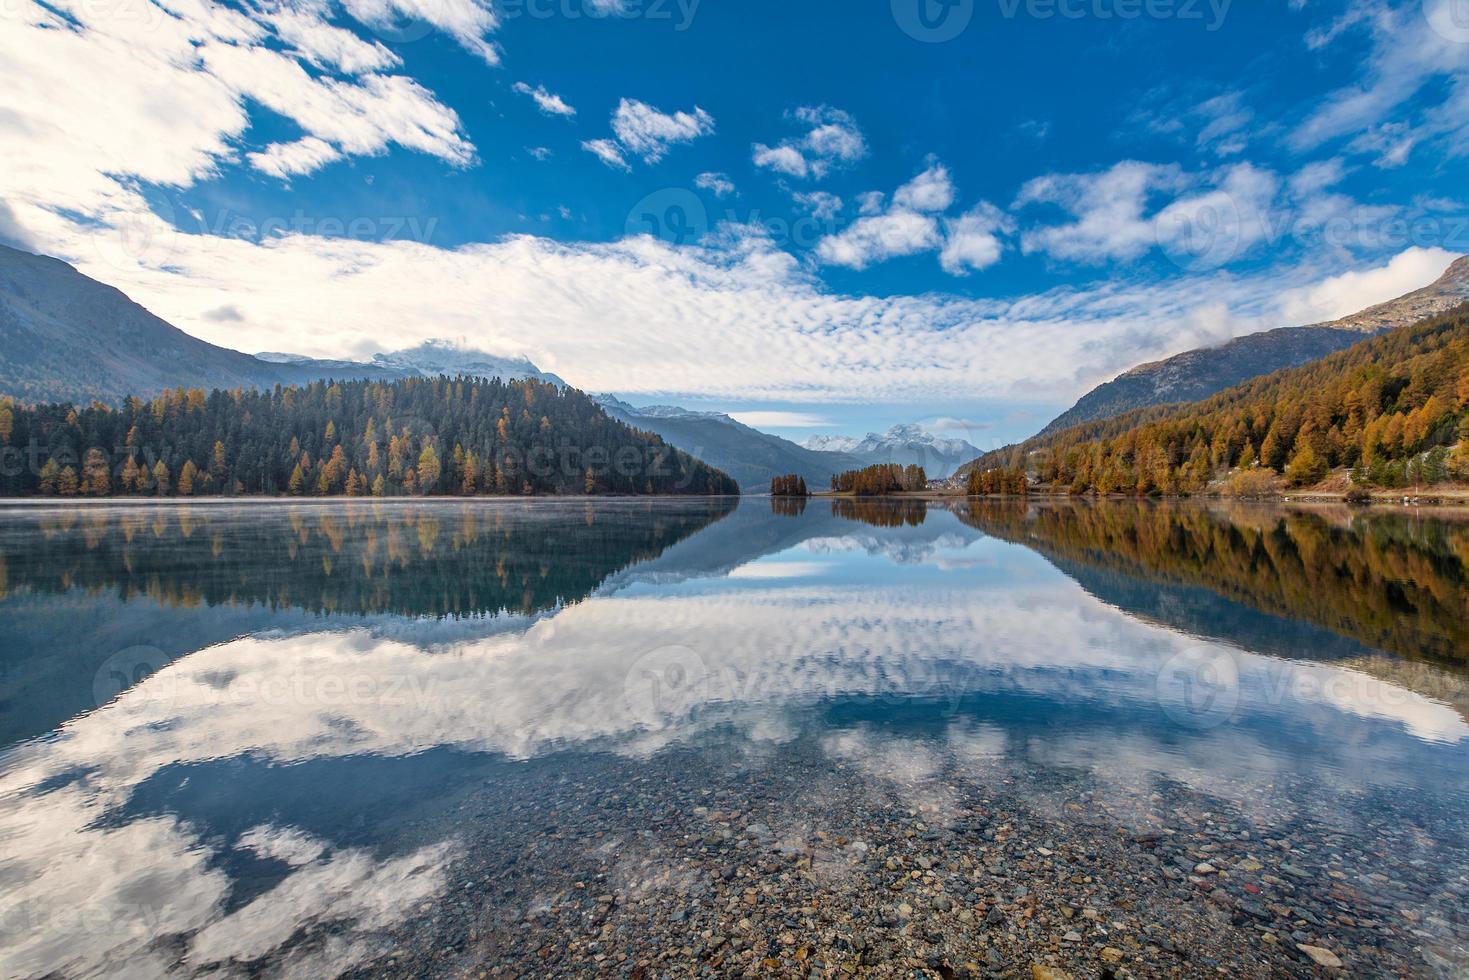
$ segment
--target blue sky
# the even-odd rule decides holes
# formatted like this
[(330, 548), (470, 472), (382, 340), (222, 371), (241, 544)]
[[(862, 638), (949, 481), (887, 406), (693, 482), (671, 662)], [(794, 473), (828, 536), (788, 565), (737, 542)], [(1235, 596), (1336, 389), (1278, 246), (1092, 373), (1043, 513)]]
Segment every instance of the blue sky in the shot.
[(576, 384), (631, 399), (727, 410), (795, 437), (922, 421), (985, 446), (1027, 434), (1089, 387), (1138, 362), (1267, 327), (1331, 318), (1426, 283), (1469, 244), (1465, 154), (1469, 149), (1469, 0), (1283, 0), (885, 0), (873, 3), (700, 0), (362, 0), (239, 5), (198, 0), (17, 0), (0, 21), (0, 71), (22, 82), (0, 93), (0, 133), (13, 162), (0, 176), (0, 236), (69, 259), (193, 333), (236, 348), (357, 356), (444, 336), (499, 354), (525, 354)]

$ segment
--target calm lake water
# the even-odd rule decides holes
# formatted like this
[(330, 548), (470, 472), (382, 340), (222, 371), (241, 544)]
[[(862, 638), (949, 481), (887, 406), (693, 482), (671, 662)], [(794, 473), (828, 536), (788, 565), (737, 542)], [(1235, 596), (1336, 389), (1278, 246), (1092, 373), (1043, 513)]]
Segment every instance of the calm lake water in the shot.
[(730, 501), (269, 504), (0, 510), (0, 976), (188, 976), (775, 975), (1028, 976), (1035, 962), (1083, 975), (1313, 975), (1338, 969), (1364, 975), (1466, 976), (1469, 933), (1469, 524), (1420, 513), (1182, 503), (928, 504)]

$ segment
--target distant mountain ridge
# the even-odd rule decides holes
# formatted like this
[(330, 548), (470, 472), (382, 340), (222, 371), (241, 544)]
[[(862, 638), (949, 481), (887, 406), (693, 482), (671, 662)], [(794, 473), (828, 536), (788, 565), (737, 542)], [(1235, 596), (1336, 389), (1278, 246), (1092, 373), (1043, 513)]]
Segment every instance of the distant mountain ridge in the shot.
[(1305, 326), (1281, 328), (1238, 338), (1221, 346), (1188, 351), (1160, 361), (1140, 365), (1089, 391), (1071, 409), (1056, 418), (1036, 435), (1044, 436), (1084, 423), (1113, 417), (1135, 409), (1170, 403), (1199, 401), (1253, 378), (1309, 363), (1348, 347), (1373, 334), (1404, 327), (1450, 309), (1469, 298), (1469, 256), (1457, 259), (1437, 281), (1419, 290), (1337, 320)]
[(813, 489), (825, 489), (835, 474), (864, 465), (855, 457), (839, 452), (814, 451), (782, 438), (751, 428), (723, 413), (689, 410), (673, 406), (636, 407), (611, 395), (599, 395), (594, 398), (610, 416), (631, 426), (656, 434), (670, 444), (707, 462), (733, 477), (747, 493), (768, 490), (772, 477), (794, 473), (801, 475)]
[(410, 377), (460, 374), (518, 380), (531, 378), (565, 386), (561, 378), (541, 371), (526, 358), (499, 358), (446, 341), (429, 341), (407, 350), (375, 355), (371, 362), (317, 359), (286, 353), (249, 354), (220, 347), (187, 334), (137, 304), (120, 291), (88, 277), (61, 260), (0, 246), (0, 392), (26, 401), (118, 402), (129, 395), (152, 397), (166, 388), (183, 386), (228, 389), (299, 385), (322, 379), (391, 381)]
[(879, 463), (923, 466), (930, 478), (946, 478), (961, 465), (979, 455), (981, 451), (964, 439), (939, 437), (915, 424), (897, 424), (883, 434), (870, 433), (861, 439), (836, 435), (821, 435), (809, 437), (801, 445), (810, 450), (842, 453), (857, 458), (864, 466)]

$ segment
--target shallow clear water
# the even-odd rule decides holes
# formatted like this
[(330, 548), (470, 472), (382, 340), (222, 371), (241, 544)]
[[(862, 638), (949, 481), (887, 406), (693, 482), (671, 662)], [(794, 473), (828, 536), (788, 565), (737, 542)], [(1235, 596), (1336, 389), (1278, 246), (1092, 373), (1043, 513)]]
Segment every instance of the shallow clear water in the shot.
[(907, 505), (751, 500), (276, 505), (0, 510), (0, 740), (0, 972), (7, 976), (429, 974), (771, 970), (1028, 973), (1028, 962), (1186, 975), (1220, 966), (1257, 975), (1317, 968), (1301, 947), (1327, 950), (1364, 973), (1461, 974), (1469, 881), (1462, 820), (1469, 800), (1468, 525), (1418, 514), (1183, 504)]

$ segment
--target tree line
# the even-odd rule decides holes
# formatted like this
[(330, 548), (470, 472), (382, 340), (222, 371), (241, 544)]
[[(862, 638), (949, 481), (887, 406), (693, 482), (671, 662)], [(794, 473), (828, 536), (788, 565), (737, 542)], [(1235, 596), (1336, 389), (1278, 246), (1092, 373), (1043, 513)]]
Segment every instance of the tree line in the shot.
[(1017, 468), (1008, 468), (980, 469), (976, 468), (970, 472), (967, 482), (967, 492), (969, 496), (1024, 495), (1028, 492), (1029, 484), (1025, 470)]
[(583, 392), (538, 381), (440, 377), (382, 381), (335, 381), (266, 390), (172, 389), (150, 400), (129, 397), (121, 406), (0, 402), (0, 494), (11, 496), (229, 495), (352, 496), (526, 496), (556, 494), (738, 494), (738, 486), (727, 475), (664, 443), (661, 438), (611, 419)]
[(1089, 422), (992, 453), (971, 464), (974, 470), (1029, 471), (1040, 482), (1079, 493), (1193, 493), (1216, 487), (1247, 496), (1283, 485), (1311, 486), (1336, 469), (1345, 469), (1357, 485), (1390, 488), (1469, 479), (1469, 307), (1462, 308), (1368, 340), (1316, 362), (1254, 379), (1196, 404), (1159, 406), (1136, 410), (1114, 418)]
[(810, 494), (804, 477), (797, 474), (790, 474), (773, 477), (771, 484), (771, 495), (777, 497), (808, 497)]
[(916, 465), (903, 466), (898, 464), (876, 464), (864, 468), (847, 471), (832, 477), (831, 487), (833, 491), (861, 496), (878, 496), (904, 492), (914, 492), (926, 489), (928, 481), (923, 467)]

